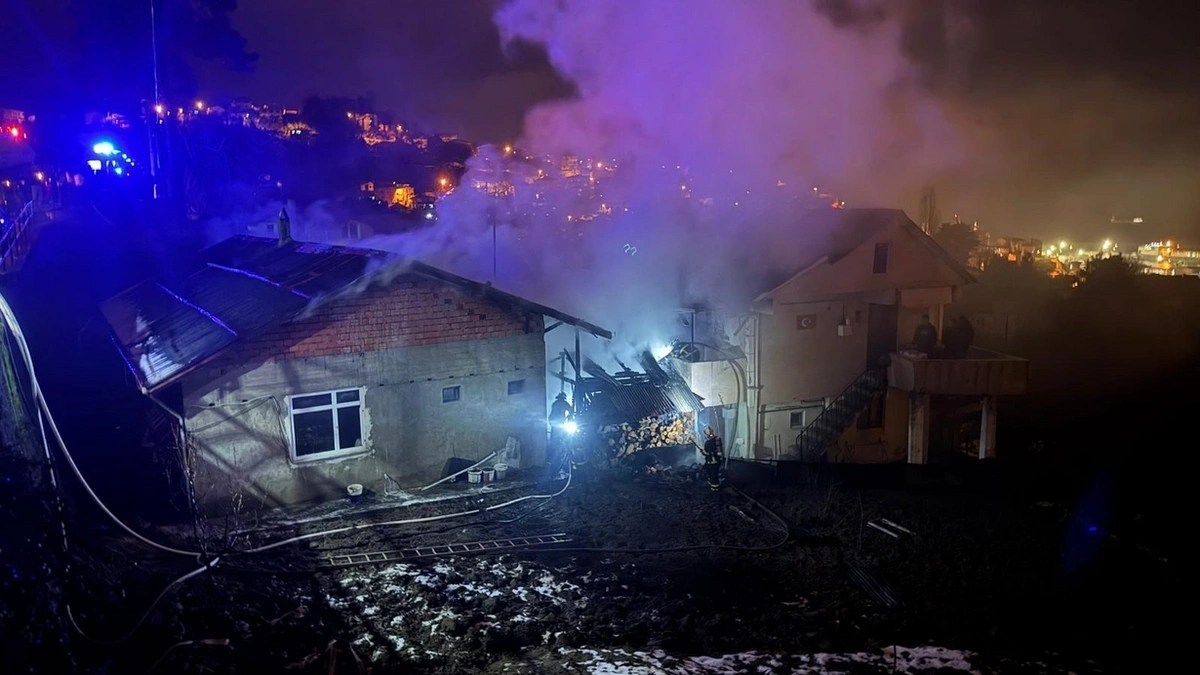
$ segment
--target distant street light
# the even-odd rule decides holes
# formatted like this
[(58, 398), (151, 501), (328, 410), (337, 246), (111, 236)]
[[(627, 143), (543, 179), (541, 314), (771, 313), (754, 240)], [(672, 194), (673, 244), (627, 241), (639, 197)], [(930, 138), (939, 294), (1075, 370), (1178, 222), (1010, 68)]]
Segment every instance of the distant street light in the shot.
[(1111, 240), (1105, 240), (1103, 244), (1103, 249), (1106, 250), (1111, 249), (1113, 244)]

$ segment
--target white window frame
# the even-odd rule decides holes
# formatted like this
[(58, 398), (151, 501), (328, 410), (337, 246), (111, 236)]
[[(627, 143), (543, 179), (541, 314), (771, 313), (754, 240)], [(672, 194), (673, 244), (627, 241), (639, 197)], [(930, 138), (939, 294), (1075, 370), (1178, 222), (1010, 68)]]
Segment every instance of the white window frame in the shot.
[[(295, 464), (307, 464), (332, 459), (364, 454), (368, 452), (366, 444), (366, 423), (364, 411), (365, 387), (351, 387), (339, 389), (304, 393), (287, 396), (289, 440), (288, 447), (290, 461)], [(295, 415), (326, 411), (333, 417), (333, 439), (336, 446), (340, 441), (337, 410), (357, 406), (359, 413), (360, 436), (361, 445), (349, 448), (339, 448), (329, 451), (301, 456), (297, 455), (295, 421)], [(296, 409), (293, 403), (294, 399), (329, 394), (331, 403), (326, 405), (315, 406)], [(358, 392), (358, 399), (351, 402), (337, 403), (337, 393)]]

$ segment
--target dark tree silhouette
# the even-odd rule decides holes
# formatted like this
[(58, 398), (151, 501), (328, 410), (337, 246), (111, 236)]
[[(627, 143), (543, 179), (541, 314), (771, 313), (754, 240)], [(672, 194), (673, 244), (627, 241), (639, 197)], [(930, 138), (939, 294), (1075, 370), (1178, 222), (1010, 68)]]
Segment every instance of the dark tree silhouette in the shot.
[(308, 96), (303, 102), (300, 112), (300, 118), (318, 133), (318, 142), (326, 143), (346, 141), (355, 137), (358, 131), (356, 124), (346, 113), (361, 112), (360, 104), (365, 104), (364, 98)]
[(979, 243), (978, 237), (969, 224), (963, 223), (946, 223), (941, 225), (933, 235), (934, 240), (938, 243), (957, 261), (964, 265), (968, 264), (969, 257)]
[(1141, 272), (1141, 265), (1133, 261), (1117, 256), (1105, 258), (1100, 256), (1094, 256), (1078, 272), (1077, 279), (1080, 289), (1089, 287), (1108, 291), (1115, 290), (1123, 290), (1132, 287)]

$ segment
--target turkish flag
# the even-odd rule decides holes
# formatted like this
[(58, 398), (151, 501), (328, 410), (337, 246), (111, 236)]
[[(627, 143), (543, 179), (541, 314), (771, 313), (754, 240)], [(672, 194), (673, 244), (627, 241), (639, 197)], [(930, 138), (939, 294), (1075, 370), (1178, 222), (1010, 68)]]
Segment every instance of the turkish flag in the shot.
[(796, 318), (796, 326), (797, 330), (810, 330), (815, 329), (817, 322), (817, 315), (813, 314), (809, 314), (805, 315), (798, 315)]

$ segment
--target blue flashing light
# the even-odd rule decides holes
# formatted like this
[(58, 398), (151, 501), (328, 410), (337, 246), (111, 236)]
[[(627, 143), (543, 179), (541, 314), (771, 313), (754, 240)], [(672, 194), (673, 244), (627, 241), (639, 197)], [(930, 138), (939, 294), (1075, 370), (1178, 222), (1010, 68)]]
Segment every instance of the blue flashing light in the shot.
[(118, 153), (115, 147), (111, 142), (103, 141), (95, 144), (92, 149), (95, 154), (105, 156), (110, 156)]

